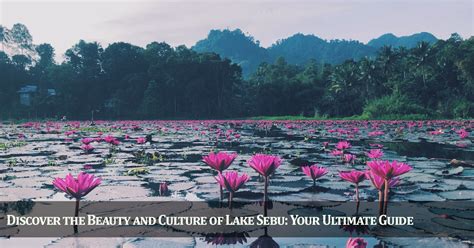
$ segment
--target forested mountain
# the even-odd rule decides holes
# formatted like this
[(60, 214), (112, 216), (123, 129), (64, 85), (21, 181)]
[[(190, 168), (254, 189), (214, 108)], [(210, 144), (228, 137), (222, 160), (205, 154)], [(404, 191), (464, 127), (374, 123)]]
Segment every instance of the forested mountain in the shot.
[(371, 40), (367, 45), (354, 40), (325, 40), (313, 35), (306, 35), (299, 33), (287, 38), (279, 40), (274, 44), (267, 48), (261, 47), (259, 42), (255, 40), (252, 36), (245, 34), (239, 29), (231, 31), (226, 29), (224, 30), (211, 30), (206, 39), (198, 41), (192, 49), (199, 52), (215, 52), (222, 56), (230, 59), (242, 67), (244, 75), (247, 76), (254, 72), (259, 64), (263, 62), (272, 63), (279, 57), (283, 57), (287, 62), (292, 64), (303, 65), (311, 60), (315, 60), (319, 63), (323, 63), (336, 64), (341, 63), (348, 59), (358, 60), (364, 57), (374, 57), (377, 50), (385, 45), (394, 47), (394, 48), (403, 46), (409, 48), (416, 46), (419, 42), (424, 41), (432, 43), (438, 40), (431, 33), (420, 33), (409, 36), (397, 37), (392, 34), (387, 34), (375, 39)]
[(431, 44), (435, 43), (438, 39), (430, 33), (424, 32), (420, 32), (422, 33), (418, 33), (411, 35), (398, 37), (391, 33), (385, 34), (375, 39), (370, 40), (368, 43), (369, 46), (376, 48), (380, 48), (384, 46), (401, 47), (411, 48), (415, 47), (418, 43), (422, 41), (427, 42)]
[(278, 41), (273, 45), (267, 49), (273, 62), (279, 57), (285, 58), (288, 63), (295, 64), (304, 65), (310, 60), (314, 59), (319, 63), (325, 63), (334, 64), (341, 63), (348, 59), (353, 59), (357, 60), (366, 56), (374, 56), (377, 50), (357, 41), (349, 40), (333, 40), (327, 41), (313, 35), (296, 34), (288, 38)]
[(239, 29), (231, 31), (227, 29), (224, 30), (211, 30), (207, 38), (199, 41), (192, 47), (193, 50), (199, 52), (213, 52), (218, 54), (223, 57), (231, 59), (234, 63), (238, 64), (247, 75), (255, 70), (261, 62), (271, 62), (268, 52), (265, 48), (261, 47), (259, 42), (255, 40), (252, 36), (246, 35)]
[[(165, 43), (154, 42), (142, 47), (123, 42), (116, 42), (104, 47), (97, 42), (80, 40), (64, 53), (65, 62), (60, 63), (54, 62), (54, 48), (48, 44), (34, 46), (38, 59), (33, 63), (0, 51), (0, 118), (51, 117), (67, 116), (71, 119), (88, 119), (93, 111), (96, 118), (109, 119), (229, 118), (264, 115), (296, 115), (337, 117), (356, 116), (363, 118), (474, 118), (474, 37), (465, 39), (454, 33), (450, 38), (432, 43), (422, 42), (411, 48), (385, 46), (372, 52), (372, 56), (349, 59), (339, 63), (323, 63), (308, 56), (295, 55), (305, 50), (300, 48), (308, 43), (317, 44), (307, 53), (316, 52), (326, 46), (363, 46), (357, 42), (325, 42), (313, 36), (296, 35), (268, 49), (263, 49), (251, 38), (240, 39), (238, 43), (247, 44), (247, 49), (229, 46), (224, 51), (232, 51), (236, 58), (265, 56), (269, 61), (275, 57), (269, 52), (277, 47), (291, 55), (288, 59), (280, 56), (273, 62), (262, 63), (246, 78), (242, 77), (242, 67), (215, 53), (195, 51), (184, 46), (172, 47)], [(25, 92), (31, 98), (28, 105), (22, 102), (21, 89), (27, 85), (36, 90)], [(294, 63), (297, 59), (309, 59), (305, 64)], [(229, 31), (238, 37), (242, 38), (241, 32)], [(202, 42), (202, 46), (219, 43)], [(219, 31), (212, 36), (224, 34)], [(26, 26), (22, 33), (27, 33)]]

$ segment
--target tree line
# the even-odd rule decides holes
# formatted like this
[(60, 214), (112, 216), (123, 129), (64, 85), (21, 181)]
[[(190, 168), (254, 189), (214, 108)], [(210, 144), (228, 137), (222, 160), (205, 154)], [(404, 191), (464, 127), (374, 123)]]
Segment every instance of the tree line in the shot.
[[(244, 80), (240, 66), (214, 53), (199, 53), (184, 46), (172, 47), (165, 43), (152, 42), (144, 48), (121, 42), (114, 43), (104, 48), (98, 42), (87, 42), (82, 40), (66, 51), (64, 63), (54, 62), (54, 48), (48, 44), (42, 44), (36, 47), (40, 59), (32, 63), (25, 55), (16, 55), (10, 58), (0, 51), (0, 118), (52, 118), (66, 116), (70, 119), (89, 119), (93, 111), (99, 119), (121, 119), (236, 118), (267, 115), (300, 115), (326, 117), (399, 118), (403, 116), (413, 118), (468, 118), (474, 116), (474, 38), (464, 39), (454, 33), (449, 39), (439, 41), (433, 44), (422, 42), (412, 49), (385, 46), (379, 49), (375, 57), (349, 60), (337, 65), (325, 64), (312, 60), (301, 66), (287, 63), (282, 56), (273, 63), (261, 63), (253, 74)], [(20, 103), (18, 91), (22, 86), (36, 84), (39, 90), (33, 96), (31, 106), (25, 106)], [(47, 89), (55, 89), (56, 95), (48, 94)]]

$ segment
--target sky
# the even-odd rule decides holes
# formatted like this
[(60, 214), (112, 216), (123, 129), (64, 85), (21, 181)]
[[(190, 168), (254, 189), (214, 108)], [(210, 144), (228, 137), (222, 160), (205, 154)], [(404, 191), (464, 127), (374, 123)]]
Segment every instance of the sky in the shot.
[(61, 55), (81, 39), (100, 42), (104, 47), (113, 42), (123, 41), (142, 46), (154, 41), (165, 41), (173, 46), (182, 45), (192, 46), (199, 40), (204, 39), (211, 29), (238, 28), (259, 40), (262, 46), (267, 47), (279, 39), (285, 38), (297, 33), (314, 34), (324, 39), (349, 39), (358, 40), (364, 43), (385, 33), (391, 33), (400, 36), (421, 32), (430, 32), (442, 39), (449, 38), (450, 34), (456, 32), (465, 38), (474, 35), (474, 0), (286, 0), (128, 0), (48, 0), (0, 0), (0, 24), (9, 28), (16, 23), (22, 23), (26, 25), (33, 37), (34, 44), (49, 43), (55, 47), (57, 55)]

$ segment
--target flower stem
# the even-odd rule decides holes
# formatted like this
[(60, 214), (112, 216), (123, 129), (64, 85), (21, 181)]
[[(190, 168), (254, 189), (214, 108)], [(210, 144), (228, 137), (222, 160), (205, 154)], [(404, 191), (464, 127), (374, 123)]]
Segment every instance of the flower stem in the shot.
[[(78, 198), (76, 199), (75, 210), (75, 216), (76, 220), (77, 220), (79, 212), (79, 205), (80, 199)], [(74, 231), (74, 234), (77, 234), (78, 232), (78, 227), (76, 223), (73, 227)]]
[(358, 214), (360, 202), (359, 197), (359, 187), (357, 183), (355, 186), (356, 202), (356, 214)]
[(264, 216), (267, 216), (267, 209), (268, 207), (267, 203), (268, 199), (268, 176), (265, 177), (264, 192)]
[(388, 181), (389, 180), (385, 179), (384, 186), (384, 207), (383, 214), (387, 214), (388, 206), (389, 189), (389, 186)]
[[(223, 200), (223, 189), (221, 184), (219, 182), (219, 191), (220, 189), (219, 193), (220, 191), (219, 197), (221, 203)], [(221, 177), (221, 171), (218, 171), (218, 177)]]
[(381, 190), (378, 191), (379, 199), (379, 215), (382, 215), (383, 213), (383, 208), (384, 204), (383, 197), (383, 191)]
[(233, 193), (231, 190), (229, 193), (229, 208), (232, 209), (233, 194)]

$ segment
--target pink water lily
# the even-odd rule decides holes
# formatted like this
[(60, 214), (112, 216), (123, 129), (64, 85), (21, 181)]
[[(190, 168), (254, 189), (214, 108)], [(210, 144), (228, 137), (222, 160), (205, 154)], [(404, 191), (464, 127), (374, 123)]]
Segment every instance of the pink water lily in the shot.
[(216, 180), (220, 185), (228, 190), (228, 191), (233, 193), (240, 189), (249, 179), (248, 175), (244, 173), (243, 174), (239, 176), (237, 171), (229, 171), (224, 173), (219, 174), (216, 178)]
[(281, 160), (278, 156), (262, 154), (257, 154), (253, 156), (252, 156), (248, 163), (251, 167), (261, 175), (264, 177), (264, 211), (265, 211), (264, 215), (266, 215), (268, 198), (268, 186), (269, 182), (268, 179), (270, 175), (274, 173), (276, 169), (280, 166), (282, 161)]
[(277, 156), (262, 154), (255, 154), (248, 162), (248, 164), (256, 171), (261, 175), (265, 177), (269, 176), (279, 167), (281, 163), (281, 159)]
[(162, 196), (168, 195), (169, 193), (168, 184), (166, 182), (162, 182), (161, 184), (160, 182), (159, 189), (159, 194)]
[[(368, 170), (367, 172), (366, 170), (366, 178), (368, 178), (372, 183), (375, 188), (379, 190), (382, 190), (384, 185), (384, 178), (379, 176), (371, 171), (372, 170)], [(395, 187), (396, 186), (400, 183), (400, 179), (396, 177), (389, 180), (389, 188)]]
[(355, 184), (358, 184), (366, 179), (365, 172), (354, 170), (346, 172), (339, 172), (340, 177), (344, 180), (348, 181)]
[(338, 149), (331, 151), (331, 152), (330, 154), (335, 157), (338, 157), (344, 154), (341, 150), (337, 150)]
[(460, 139), (465, 139), (465, 138), (469, 137), (469, 132), (468, 132), (464, 129), (459, 129), (461, 130), (457, 131), (458, 135), (459, 135)]
[(96, 139), (94, 138), (84, 138), (80, 140), (82, 141), (81, 142), (86, 145), (90, 144), (91, 143), (96, 141)]
[(229, 167), (233, 162), (238, 155), (235, 153), (217, 152), (219, 153), (210, 152), (207, 156), (203, 156), (203, 162), (204, 162), (209, 166), (215, 170), (219, 172), (221, 172)]
[(385, 184), (383, 195), (383, 208), (380, 209), (380, 214), (385, 214), (387, 213), (389, 197), (389, 189), (390, 181), (397, 177), (410, 171), (413, 168), (406, 164), (395, 161), (392, 162), (388, 161), (374, 160), (376, 161), (371, 161), (367, 162), (367, 164), (373, 174), (378, 176), (384, 179), (384, 186)]
[(107, 143), (114, 145), (119, 145), (120, 143), (120, 141), (116, 138), (110, 135), (107, 136), (102, 139)]
[(316, 164), (309, 166), (303, 166), (302, 169), (303, 173), (313, 179), (313, 185), (315, 185), (316, 181), (316, 180), (325, 175), (329, 172), (328, 171), (327, 169), (323, 167), (318, 167)]
[(81, 146), (81, 149), (87, 153), (90, 153), (91, 152), (95, 149), (92, 145), (88, 144), (85, 144)]
[[(94, 189), (101, 184), (101, 178), (95, 176), (81, 171), (75, 179), (70, 173), (64, 179), (60, 178), (55, 178), (52, 183), (56, 188), (64, 192), (70, 196), (76, 199), (75, 210), (75, 217), (78, 217), (79, 211), (79, 205), (80, 199), (90, 193)], [(73, 225), (74, 233), (78, 233), (78, 229), (77, 225)]]
[(354, 170), (347, 172), (339, 172), (340, 177), (344, 180), (348, 181), (354, 184), (355, 184), (355, 194), (357, 205), (357, 211), (358, 213), (359, 205), (359, 183), (360, 183), (366, 179), (366, 177), (365, 172)]
[[(210, 152), (207, 156), (203, 156), (203, 162), (218, 172), (219, 176), (221, 174), (223, 170), (227, 169), (233, 162), (237, 156), (237, 154), (235, 153), (217, 152), (219, 153)], [(220, 194), (220, 198), (222, 201), (223, 197), (223, 186), (219, 184)]]
[(142, 144), (146, 143), (146, 138), (142, 137), (140, 137), (136, 139), (137, 144)]
[(362, 238), (349, 238), (346, 243), (346, 248), (366, 248), (367, 246), (367, 242)]
[(384, 154), (382, 150), (380, 149), (374, 149), (370, 150), (367, 154), (368, 157), (372, 159), (377, 159), (381, 158)]
[(101, 178), (95, 176), (81, 171), (75, 179), (70, 173), (64, 179), (60, 178), (55, 178), (52, 184), (58, 189), (66, 193), (72, 197), (78, 199), (80, 199), (85, 196), (89, 193), (99, 185), (101, 184)]
[(410, 171), (413, 168), (408, 165), (404, 163), (395, 161), (391, 162), (390, 161), (374, 160), (376, 161), (371, 161), (367, 162), (368, 167), (376, 174), (381, 177), (387, 180), (389, 180), (395, 177), (397, 177)]
[(345, 154), (343, 158), (343, 162), (347, 163), (351, 163), (354, 164), (357, 157), (355, 156), (357, 155), (349, 154)]
[(221, 186), (226, 188), (229, 192), (229, 208), (232, 208), (232, 202), (234, 193), (242, 187), (249, 179), (248, 175), (244, 173), (243, 174), (239, 176), (237, 172), (235, 171), (228, 171), (230, 172), (220, 173), (216, 178), (216, 180)]
[(352, 147), (350, 143), (346, 141), (341, 141), (337, 143), (336, 148), (339, 150), (343, 150), (348, 149)]

